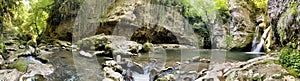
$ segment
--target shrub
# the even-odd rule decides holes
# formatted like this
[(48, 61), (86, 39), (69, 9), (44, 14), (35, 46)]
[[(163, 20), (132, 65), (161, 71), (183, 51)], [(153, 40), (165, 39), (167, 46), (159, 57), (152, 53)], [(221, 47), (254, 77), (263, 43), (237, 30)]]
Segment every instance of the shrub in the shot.
[(300, 53), (297, 49), (293, 48), (295, 44), (294, 43), (290, 43), (288, 44), (287, 45), (287, 46), (281, 49), (279, 57), (279, 61), (290, 73), (291, 74), (297, 77), (300, 77)]

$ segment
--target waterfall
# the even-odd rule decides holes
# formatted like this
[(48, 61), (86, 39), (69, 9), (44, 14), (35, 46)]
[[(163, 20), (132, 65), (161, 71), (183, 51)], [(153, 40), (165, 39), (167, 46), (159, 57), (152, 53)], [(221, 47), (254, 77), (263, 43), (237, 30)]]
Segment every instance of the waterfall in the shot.
[(257, 43), (257, 39), (259, 32), (259, 27), (257, 26), (256, 25), (254, 38), (252, 42), (252, 48), (251, 50), (253, 53), (256, 48), (258, 46), (256, 45)]
[(262, 38), (261, 36), (260, 41), (257, 45), (257, 38), (259, 34), (259, 26), (257, 26), (256, 25), (254, 38), (252, 42), (252, 47), (251, 52), (260, 52), (263, 46), (264, 42), (263, 36)]
[(261, 48), (262, 49), (264, 42), (264, 40), (262, 38), (260, 42), (258, 43), (260, 44), (257, 44), (253, 50), (250, 52), (260, 52)]

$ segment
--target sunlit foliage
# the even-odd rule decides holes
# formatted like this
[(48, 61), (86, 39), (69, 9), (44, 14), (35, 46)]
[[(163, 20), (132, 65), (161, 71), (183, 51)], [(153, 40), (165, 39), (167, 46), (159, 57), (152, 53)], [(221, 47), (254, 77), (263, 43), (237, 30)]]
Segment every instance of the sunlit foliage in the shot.
[(49, 10), (51, 7), (52, 2), (53, 4), (53, 0), (15, 0), (9, 1), (5, 0), (3, 3), (8, 6), (1, 7), (4, 8), (8, 11), (4, 11), (3, 21), (4, 25), (7, 29), (5, 30), (12, 30), (19, 36), (25, 40), (31, 40), (35, 41), (37, 38), (39, 36), (45, 31), (47, 23), (46, 20), (48, 17)]

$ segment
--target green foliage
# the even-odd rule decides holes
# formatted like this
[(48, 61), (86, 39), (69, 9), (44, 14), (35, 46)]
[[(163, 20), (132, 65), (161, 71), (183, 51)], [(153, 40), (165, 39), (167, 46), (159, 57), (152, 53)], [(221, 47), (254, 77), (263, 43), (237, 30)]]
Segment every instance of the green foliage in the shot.
[(251, 0), (253, 3), (254, 1), (254, 3), (257, 9), (258, 8), (262, 8), (260, 9), (265, 8), (267, 7), (267, 0)]
[(231, 47), (233, 43), (233, 37), (231, 35), (227, 35), (226, 38), (225, 42), (227, 46), (226, 45), (227, 48), (225, 49), (231, 49)]
[(4, 18), (4, 22), (8, 24), (5, 25), (16, 31), (15, 33), (19, 34), (24, 40), (29, 40), (26, 38), (28, 38), (35, 41), (39, 35), (40, 36), (43, 33), (46, 28), (47, 23), (46, 20), (48, 18), (48, 14), (51, 7), (51, 5), (53, 2), (53, 0), (33, 0), (25, 1), (21, 0), (17, 1), (18, 0), (10, 2), (5, 2), (8, 4), (13, 5), (7, 8), (10, 13), (8, 14), (12, 15), (10, 17), (6, 17)]
[(279, 56), (279, 61), (283, 66), (289, 70), (290, 74), (291, 74), (297, 77), (300, 77), (300, 53), (296, 48), (295, 50), (296, 45), (295, 47), (296, 44), (292, 43), (290, 43), (285, 46), (287, 47), (282, 48), (282, 49)]

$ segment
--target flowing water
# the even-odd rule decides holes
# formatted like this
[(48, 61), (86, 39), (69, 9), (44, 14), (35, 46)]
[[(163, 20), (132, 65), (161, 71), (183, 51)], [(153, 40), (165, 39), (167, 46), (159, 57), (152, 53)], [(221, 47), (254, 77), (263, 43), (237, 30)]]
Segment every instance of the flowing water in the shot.
[(257, 26), (256, 25), (254, 38), (252, 42), (252, 47), (251, 52), (247, 52), (247, 53), (252, 54), (263, 54), (265, 53), (261, 52), (264, 42), (264, 39), (262, 38), (260, 38), (260, 42), (257, 44), (258, 39), (257, 41), (257, 39), (259, 35), (259, 26)]
[[(74, 61), (78, 60), (80, 59), (73, 58), (73, 56), (78, 54), (72, 54), (72, 52), (62, 51), (52, 54), (54, 55), (50, 57), (50, 59), (49, 63), (53, 64), (56, 68), (54, 73), (46, 77), (51, 80), (70, 81), (74, 81), (81, 80), (85, 81), (90, 80), (101, 80), (104, 76), (100, 74), (104, 72), (102, 71), (96, 71), (96, 70), (101, 68), (100, 64), (104, 62), (104, 58), (102, 57), (97, 57), (97, 62), (93, 62), (93, 58), (88, 58), (81, 56), (75, 56), (85, 58), (86, 62), (84, 62), (79, 63), (85, 65), (90, 63), (88, 63), (87, 62), (96, 63), (98, 63), (99, 64), (89, 65), (87, 66), (93, 67), (100, 66), (96, 69), (84, 68), (90, 72), (93, 71), (95, 72), (89, 74), (85, 74), (85, 72), (81, 73), (78, 73)], [(143, 81), (148, 80), (150, 79), (149, 74), (150, 76), (149, 69), (156, 68), (150, 65), (148, 61), (154, 58), (158, 59), (159, 63), (156, 64), (162, 66), (167, 67), (171, 66), (177, 62), (181, 62), (183, 63), (188, 61), (186, 59), (182, 59), (182, 56), (189, 56), (190, 60), (194, 57), (199, 56), (202, 58), (210, 59), (214, 56), (211, 55), (217, 51), (213, 50), (204, 50), (198, 49), (200, 50), (186, 50), (182, 52), (184, 50), (165, 50), (165, 55), (159, 54), (164, 57), (160, 57), (159, 55), (143, 54), (141, 56), (137, 57), (133, 57), (129, 58), (131, 59), (135, 62), (142, 64), (145, 68), (144, 69), (145, 73), (144, 74), (140, 74), (136, 72), (133, 72), (133, 76), (136, 81)], [(262, 55), (253, 54), (249, 54), (242, 52), (226, 52), (222, 51), (220, 52), (225, 54), (219, 56), (224, 56), (226, 62), (231, 62), (246, 61), (252, 58), (258, 57)], [(208, 68), (209, 63), (208, 63), (191, 62), (184, 67), (181, 68), (185, 71), (199, 71), (205, 68)], [(90, 75), (97, 75), (96, 78), (81, 78), (84, 77), (88, 76)], [(146, 68), (146, 67), (150, 67), (151, 68)], [(224, 57), (219, 57), (222, 58)]]

